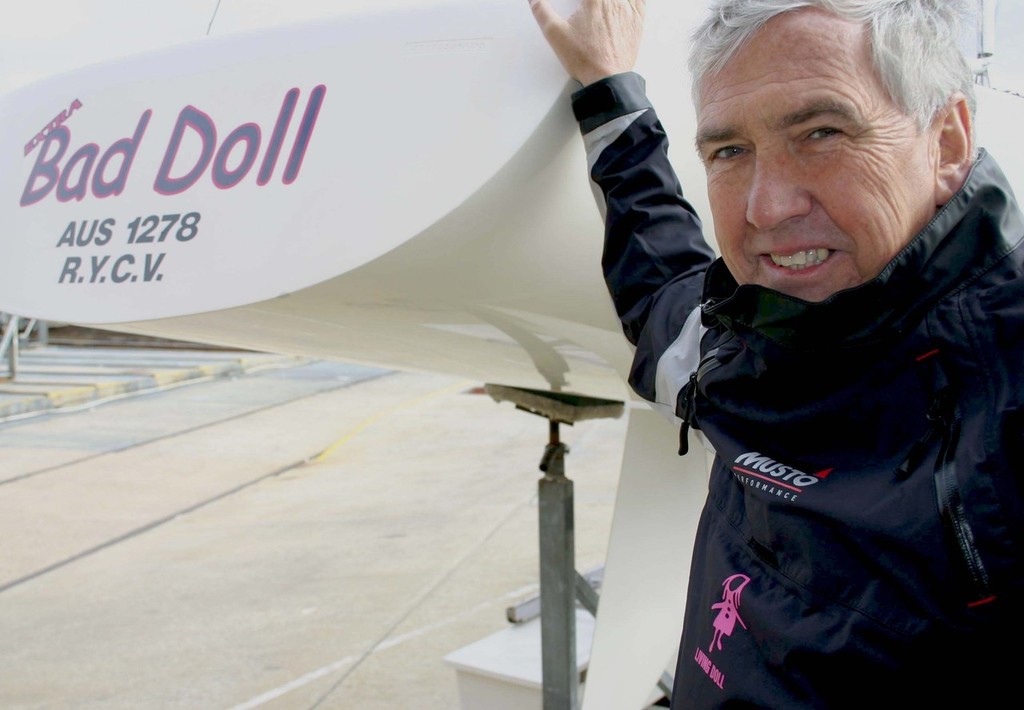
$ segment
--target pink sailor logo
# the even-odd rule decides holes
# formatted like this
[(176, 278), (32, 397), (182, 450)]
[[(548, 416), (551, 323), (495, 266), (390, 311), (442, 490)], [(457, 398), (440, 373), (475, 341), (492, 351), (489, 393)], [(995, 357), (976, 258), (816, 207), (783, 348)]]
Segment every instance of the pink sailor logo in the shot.
[(694, 660), (712, 682), (722, 690), (726, 686), (726, 673), (712, 661), (709, 655), (716, 650), (722, 650), (722, 637), (731, 636), (738, 622), (743, 628), (747, 628), (739, 614), (742, 591), (751, 580), (747, 575), (735, 574), (725, 579), (722, 584), (723, 588), (722, 601), (711, 605), (711, 610), (719, 610), (713, 622), (714, 636), (706, 654), (700, 647), (695, 649)]
[(715, 631), (713, 640), (709, 648), (709, 652), (722, 649), (722, 636), (732, 636), (737, 621), (745, 630), (746, 626), (739, 614), (738, 610), (740, 605), (742, 591), (751, 580), (747, 575), (735, 574), (726, 579), (723, 583), (723, 600), (715, 604), (710, 608), (720, 610), (713, 623)]

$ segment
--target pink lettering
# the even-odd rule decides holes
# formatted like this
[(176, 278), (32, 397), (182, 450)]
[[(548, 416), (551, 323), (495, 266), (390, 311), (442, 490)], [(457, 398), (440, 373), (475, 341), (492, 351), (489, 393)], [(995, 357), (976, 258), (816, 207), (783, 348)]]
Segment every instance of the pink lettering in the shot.
[[(289, 147), (284, 144), (301, 92), (294, 87), (285, 94), (268, 139), (264, 142), (261, 126), (253, 122), (242, 123), (226, 133), (221, 141), (215, 119), (195, 106), (187, 105), (179, 112), (154, 179), (153, 188), (158, 194), (175, 195), (187, 191), (207, 175), (216, 188), (229, 189), (241, 183), (253, 173), (258, 186), (268, 185), (278, 168), (279, 159), (286, 155), (280, 175), (281, 184), (289, 185), (297, 180), (308, 151), (326, 93), (326, 86), (321, 84), (311, 89)], [(97, 199), (120, 195), (126, 188), (134, 162), (152, 115), (151, 109), (143, 112), (132, 135), (117, 140), (104, 151), (100, 145), (91, 142), (72, 148), (71, 133), (65, 123), (69, 116), (82, 106), (77, 100), (50, 122), (25, 145), (26, 155), (39, 145), (40, 150), (23, 191), (20, 204), (26, 206), (38, 203), (54, 193), (59, 202), (82, 201), (89, 192)], [(182, 148), (187, 141), (190, 149)]]
[[(28, 206), (43, 200), (56, 188), (58, 201), (64, 202), (83, 199), (91, 177), (92, 194), (100, 198), (121, 194), (124, 188), (136, 153), (152, 112), (147, 110), (141, 116), (133, 136), (115, 141), (101, 156), (98, 144), (89, 143), (76, 150), (62, 169), (60, 162), (70, 145), (71, 133), (67, 126), (59, 125), (52, 129), (44, 140), (21, 197), (20, 206)], [(115, 175), (108, 179), (106, 173), (111, 160), (121, 157), (120, 166)]]
[[(195, 185), (209, 168), (213, 184), (220, 189), (228, 189), (242, 182), (256, 162), (261, 149), (263, 133), (257, 123), (244, 123), (231, 130), (219, 145), (217, 127), (214, 118), (192, 106), (187, 106), (179, 114), (154, 183), (154, 190), (161, 194), (170, 195), (182, 193)], [(325, 85), (318, 85), (311, 92), (296, 132), (282, 176), (282, 183), (290, 184), (297, 179), (312, 136), (326, 91)], [(262, 186), (269, 183), (281, 154), (283, 141), (295, 109), (300, 90), (292, 88), (285, 95), (260, 164), (256, 184)], [(189, 165), (179, 165), (179, 153), (187, 132), (196, 137), (201, 145), (198, 157)]]
[(710, 659), (700, 648), (696, 648), (694, 659), (697, 664), (713, 683), (720, 688), (724, 688), (725, 675)]
[[(46, 197), (52, 191), (60, 176), (60, 171), (58, 163), (66, 151), (70, 141), (70, 132), (65, 126), (61, 126), (49, 133), (44, 141), (28, 179), (20, 201), (21, 206), (27, 206), (38, 202)], [(51, 151), (51, 146), (54, 146), (52, 157), (48, 155)]]

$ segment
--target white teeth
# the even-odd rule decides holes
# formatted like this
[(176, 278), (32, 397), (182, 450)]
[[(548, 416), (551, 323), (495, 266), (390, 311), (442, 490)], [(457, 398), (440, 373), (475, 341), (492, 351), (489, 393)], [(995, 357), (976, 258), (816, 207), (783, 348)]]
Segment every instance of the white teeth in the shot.
[(822, 248), (802, 251), (789, 255), (784, 255), (771, 254), (771, 258), (775, 264), (795, 270), (800, 270), (804, 268), (822, 263), (828, 258), (830, 253), (828, 249)]

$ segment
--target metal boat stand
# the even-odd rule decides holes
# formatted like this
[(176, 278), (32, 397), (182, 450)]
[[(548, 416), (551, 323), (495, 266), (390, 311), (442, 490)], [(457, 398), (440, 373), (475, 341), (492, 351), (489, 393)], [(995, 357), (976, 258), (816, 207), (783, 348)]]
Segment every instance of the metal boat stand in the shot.
[(596, 616), (598, 597), (591, 584), (576, 571), (575, 564), (573, 483), (565, 474), (565, 457), (569, 449), (560, 439), (559, 426), (587, 419), (620, 417), (624, 410), (624, 402), (593, 398), (556, 391), (534, 390), (487, 384), (484, 389), (496, 402), (511, 401), (518, 409), (549, 419), (549, 438), (539, 466), (543, 476), (538, 482), (540, 587), (543, 703), (544, 710), (576, 710), (579, 706), (579, 674), (577, 670), (575, 604), (578, 597), (582, 606)]

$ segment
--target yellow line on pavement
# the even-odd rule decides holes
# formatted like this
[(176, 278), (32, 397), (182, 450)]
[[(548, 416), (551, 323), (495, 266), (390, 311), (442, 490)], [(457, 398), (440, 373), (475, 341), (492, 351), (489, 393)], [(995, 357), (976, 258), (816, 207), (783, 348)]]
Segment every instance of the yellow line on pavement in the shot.
[(362, 421), (343, 436), (319, 453), (306, 460), (311, 464), (321, 462), (330, 456), (339, 448), (367, 428), (383, 418), (402, 410), (410, 408), (424, 401), (468, 387), (472, 385), (472, 381), (463, 381), (415, 398), (384, 410)]

